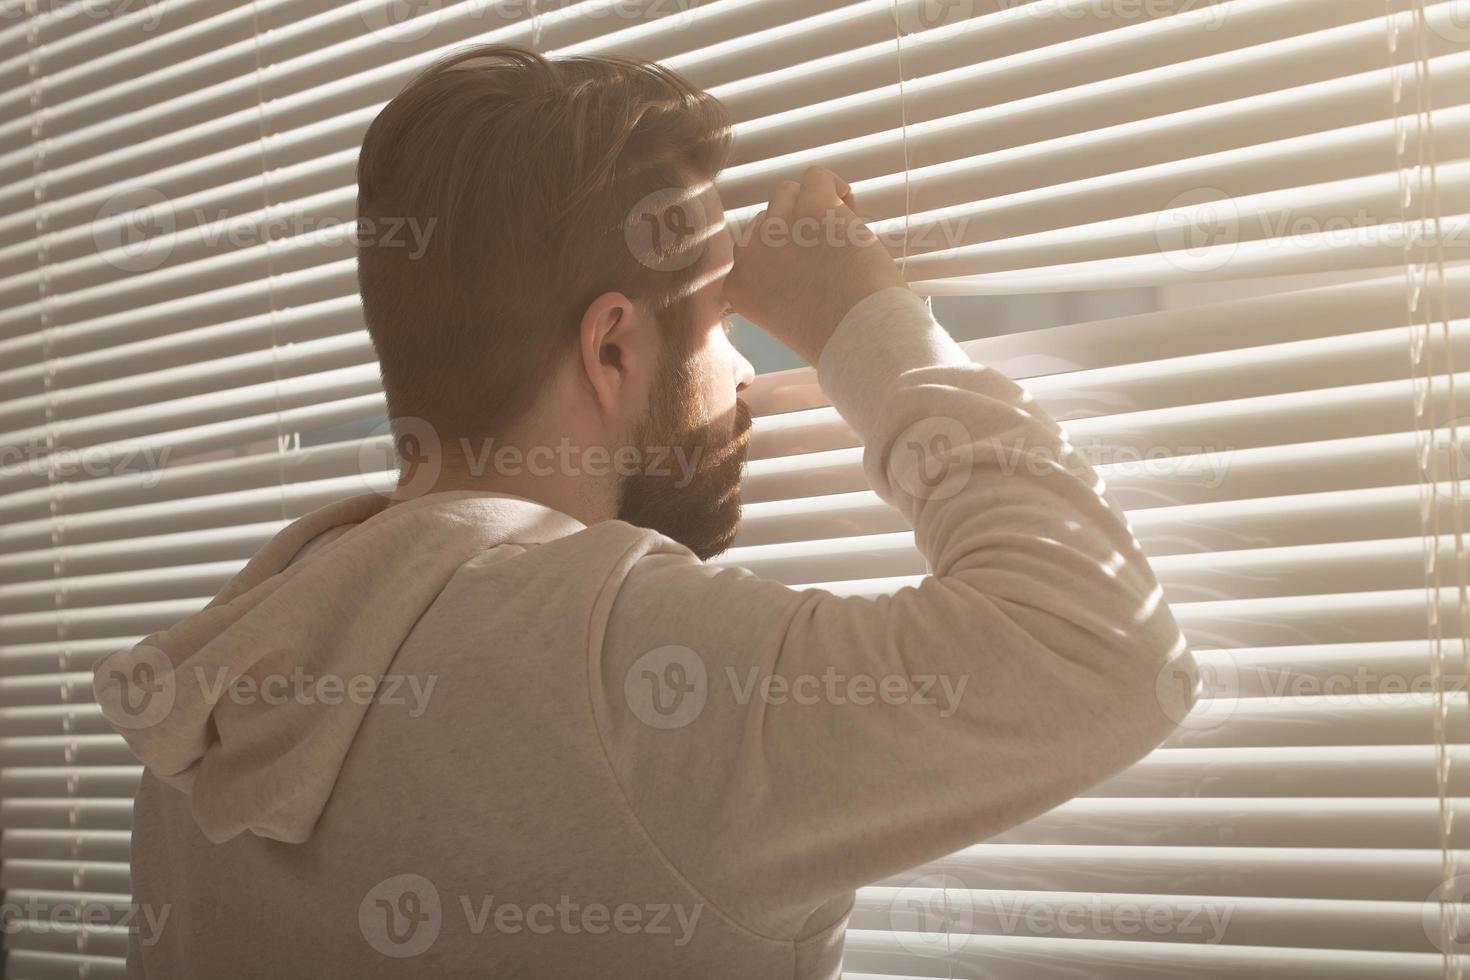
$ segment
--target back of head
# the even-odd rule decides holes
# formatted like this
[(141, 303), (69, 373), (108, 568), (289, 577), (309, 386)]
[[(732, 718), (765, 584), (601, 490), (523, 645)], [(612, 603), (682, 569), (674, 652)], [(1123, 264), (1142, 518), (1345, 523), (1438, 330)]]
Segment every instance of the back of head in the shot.
[(657, 310), (674, 309), (700, 270), (681, 262), (650, 262), (629, 246), (629, 223), (641, 201), (715, 176), (725, 164), (730, 146), (729, 118), (721, 103), (662, 66), (609, 56), (550, 59), (518, 47), (492, 44), (457, 52), (420, 73), (380, 113), (366, 134), (358, 165), (359, 283), (367, 326), (378, 354), (391, 417), (423, 418), (443, 434), (480, 437), (515, 421), (529, 408), (559, 356), (575, 343), (582, 312), (603, 292), (618, 291)]

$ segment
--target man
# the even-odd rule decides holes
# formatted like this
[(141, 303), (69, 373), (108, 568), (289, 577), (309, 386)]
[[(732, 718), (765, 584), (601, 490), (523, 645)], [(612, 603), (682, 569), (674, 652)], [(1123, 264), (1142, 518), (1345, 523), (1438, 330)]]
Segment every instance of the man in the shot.
[[(418, 76), (369, 128), (359, 166), (361, 292), (404, 465), (393, 493), (358, 495), (300, 519), (271, 541), (203, 612), (101, 663), (97, 699), (147, 767), (136, 801), (132, 865), (139, 919), (128, 957), (132, 977), (837, 977), (855, 889), (977, 842), (1070, 798), (1150, 752), (1188, 706), (1192, 662), (1124, 515), (1047, 416), (1013, 382), (967, 358), (936, 323), (860, 218), (849, 186), (823, 167), (776, 186), (765, 211), (735, 240), (713, 185), (731, 141), (722, 106), (665, 69), (611, 58), (547, 59), (497, 46), (457, 54)], [(935, 574), (891, 596), (870, 598), (801, 590), (702, 562), (734, 541), (750, 417), (738, 397), (754, 373), (729, 342), (723, 320), (735, 310), (815, 365), (821, 386), (864, 444), (863, 469), (877, 494), (904, 514)], [(372, 233), (406, 221), (432, 231), (420, 255)]]

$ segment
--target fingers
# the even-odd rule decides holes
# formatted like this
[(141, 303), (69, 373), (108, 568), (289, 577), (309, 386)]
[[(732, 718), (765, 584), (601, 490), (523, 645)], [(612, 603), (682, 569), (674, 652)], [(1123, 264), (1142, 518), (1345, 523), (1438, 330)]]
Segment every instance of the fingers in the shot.
[(773, 189), (767, 211), (770, 216), (789, 220), (796, 206), (801, 189), (801, 185), (794, 181), (787, 180), (780, 183)]
[(800, 181), (783, 180), (772, 191), (768, 212), (772, 216), (788, 220), (798, 214), (821, 214), (841, 204), (856, 213), (856, 203), (849, 184), (832, 170), (819, 165), (812, 165), (804, 171)]
[(851, 189), (848, 183), (830, 169), (817, 165), (808, 168), (802, 175), (800, 195), (798, 201), (798, 206), (803, 213), (822, 213), (844, 202), (844, 198), (851, 198)]

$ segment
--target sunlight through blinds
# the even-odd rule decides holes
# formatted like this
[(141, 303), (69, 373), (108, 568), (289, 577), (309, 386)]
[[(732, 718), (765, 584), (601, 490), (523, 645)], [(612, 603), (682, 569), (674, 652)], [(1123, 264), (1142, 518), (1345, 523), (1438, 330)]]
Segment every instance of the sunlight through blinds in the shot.
[[(1464, 468), (1470, 340), (1470, 9), (1463, 0), (330, 0), (0, 0), (0, 573), (0, 848), (7, 977), (122, 977), (129, 925), (127, 850), (138, 767), (90, 699), (93, 663), (196, 610), (283, 524), (330, 501), (393, 484), (385, 408), (356, 293), (354, 165), (366, 124), (415, 71), (466, 42), (518, 42), (548, 53), (614, 53), (660, 60), (724, 100), (735, 121), (734, 158), (717, 183), (733, 222), (753, 216), (773, 183), (820, 161), (852, 181), (862, 215), (903, 254), (905, 275), (974, 358), (1019, 379), (1063, 425), (1128, 513), (1205, 673), (1204, 701), (1162, 748), (1089, 793), (1002, 835), (858, 893), (844, 963), (848, 977), (1442, 977), (1463, 968), (1466, 826), (1452, 819), (1466, 790)], [(742, 535), (720, 562), (851, 595), (890, 592), (926, 573), (903, 518), (867, 490), (856, 439), (804, 369), (760, 376), (747, 398), (755, 415)], [(1127, 289), (1155, 297), (1152, 311), (993, 335), (964, 312), (972, 300)]]

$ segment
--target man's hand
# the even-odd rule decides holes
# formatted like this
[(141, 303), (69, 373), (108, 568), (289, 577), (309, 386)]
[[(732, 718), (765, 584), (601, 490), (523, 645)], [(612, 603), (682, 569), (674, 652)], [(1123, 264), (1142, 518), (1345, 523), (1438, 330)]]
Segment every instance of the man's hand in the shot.
[(824, 345), (848, 310), (870, 294), (905, 282), (886, 248), (854, 212), (855, 203), (849, 185), (832, 171), (816, 165), (806, 169), (801, 181), (784, 181), (774, 189), (768, 207), (736, 234), (734, 265), (725, 283), (726, 297), (737, 312), (757, 324), (815, 367)]

